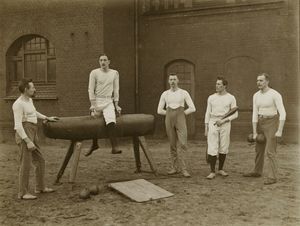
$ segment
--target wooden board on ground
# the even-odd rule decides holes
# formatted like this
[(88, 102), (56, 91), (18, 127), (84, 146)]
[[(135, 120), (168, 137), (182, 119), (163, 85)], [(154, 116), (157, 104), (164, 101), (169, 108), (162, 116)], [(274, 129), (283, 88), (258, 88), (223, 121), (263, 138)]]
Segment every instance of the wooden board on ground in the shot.
[(116, 190), (129, 198), (134, 201), (139, 202), (143, 202), (158, 199), (169, 197), (175, 195), (143, 179), (138, 179), (136, 180), (122, 182), (110, 183), (108, 186)]

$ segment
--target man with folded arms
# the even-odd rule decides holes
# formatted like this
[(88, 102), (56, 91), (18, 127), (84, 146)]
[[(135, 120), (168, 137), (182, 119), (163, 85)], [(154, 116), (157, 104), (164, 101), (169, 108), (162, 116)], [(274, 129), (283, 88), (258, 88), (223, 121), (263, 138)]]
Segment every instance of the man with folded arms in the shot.
[(20, 157), (19, 180), (19, 184), (18, 199), (35, 199), (38, 197), (29, 193), (29, 177), (30, 173), (31, 163), (34, 165), (35, 169), (36, 184), (35, 193), (46, 193), (53, 192), (54, 190), (45, 186), (44, 180), (45, 172), (45, 161), (39, 149), (37, 131), (37, 119), (41, 119), (51, 121), (56, 121), (59, 119), (56, 117), (48, 117), (36, 111), (32, 99), (35, 95), (36, 90), (33, 83), (31, 79), (22, 79), (19, 83), (19, 91), (21, 92), (21, 96), (15, 101), (12, 107), (14, 116), (14, 128), (16, 131), (16, 142), (20, 149)]
[(259, 91), (254, 94), (253, 99), (253, 113), (252, 118), (253, 134), (253, 138), (256, 139), (258, 133), (262, 133), (265, 137), (265, 142), (263, 143), (256, 142), (255, 151), (256, 149), (255, 166), (253, 172), (247, 173), (242, 176), (249, 177), (259, 177), (262, 175), (264, 163), (264, 155), (266, 151), (269, 162), (268, 160), (268, 174), (266, 179), (263, 183), (267, 185), (276, 183), (278, 178), (278, 168), (276, 156), (277, 141), (277, 137), (282, 137), (282, 133), (286, 117), (286, 112), (283, 103), (282, 97), (279, 92), (269, 87), (269, 76), (267, 73), (263, 73), (257, 76), (257, 84)]

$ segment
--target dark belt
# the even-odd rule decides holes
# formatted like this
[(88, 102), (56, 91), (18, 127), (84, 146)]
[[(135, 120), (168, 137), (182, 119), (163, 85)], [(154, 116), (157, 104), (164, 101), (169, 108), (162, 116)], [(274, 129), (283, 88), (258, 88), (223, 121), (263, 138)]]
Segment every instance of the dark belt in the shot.
[(268, 119), (269, 118), (273, 118), (277, 116), (277, 114), (275, 115), (270, 116), (268, 115), (258, 115), (259, 118), (264, 118)]

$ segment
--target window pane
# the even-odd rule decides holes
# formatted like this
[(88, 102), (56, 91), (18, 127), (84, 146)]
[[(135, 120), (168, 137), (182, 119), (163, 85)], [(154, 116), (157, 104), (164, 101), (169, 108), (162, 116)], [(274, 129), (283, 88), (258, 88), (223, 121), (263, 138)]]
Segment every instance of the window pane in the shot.
[(48, 81), (56, 81), (56, 60), (54, 59), (49, 59), (48, 62)]
[(34, 57), (31, 55), (25, 55), (25, 78), (30, 78), (34, 80), (36, 80), (36, 67), (35, 63), (32, 58)]
[(37, 74), (36, 78), (37, 76), (37, 81), (45, 81), (45, 75), (46, 65), (45, 63), (47, 62), (40, 60), (41, 56), (41, 54), (40, 54), (36, 56), (40, 59), (36, 61), (36, 68)]
[(15, 63), (15, 73), (16, 79), (14, 80), (18, 81), (22, 79), (23, 70), (22, 61), (18, 61), (16, 62)]

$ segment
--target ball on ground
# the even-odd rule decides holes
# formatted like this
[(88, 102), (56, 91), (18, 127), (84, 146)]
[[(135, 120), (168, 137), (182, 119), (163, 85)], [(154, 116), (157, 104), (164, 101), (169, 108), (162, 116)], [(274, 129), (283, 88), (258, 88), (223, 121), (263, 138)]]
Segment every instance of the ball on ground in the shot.
[(89, 189), (85, 188), (82, 190), (81, 191), (79, 195), (80, 198), (82, 199), (86, 199), (90, 198), (90, 193)]
[(93, 185), (88, 189), (90, 190), (90, 194), (92, 195), (96, 195), (99, 194), (99, 187), (97, 185)]

